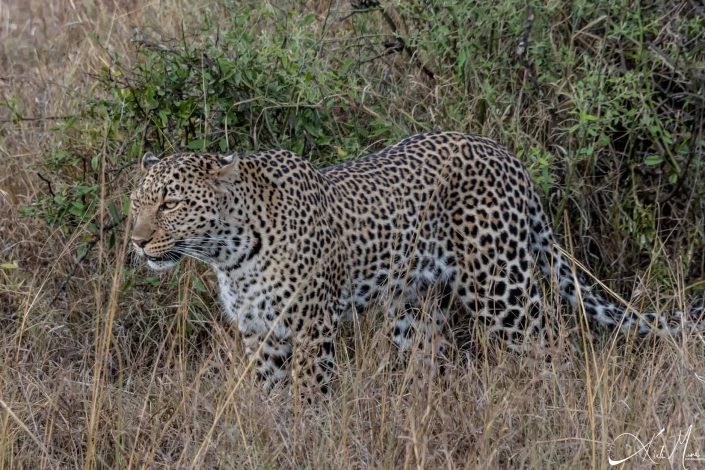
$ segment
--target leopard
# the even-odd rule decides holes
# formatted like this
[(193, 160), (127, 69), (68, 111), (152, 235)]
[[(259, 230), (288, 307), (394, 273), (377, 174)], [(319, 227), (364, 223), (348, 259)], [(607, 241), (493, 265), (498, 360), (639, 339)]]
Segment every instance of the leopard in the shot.
[(181, 152), (159, 157), (148, 151), (141, 160), (141, 176), (131, 195), (132, 246), (152, 270), (170, 270), (185, 256), (207, 263), (214, 272), (225, 317), (237, 328), (257, 377), (268, 390), (289, 380), (305, 396), (330, 393), (336, 369), (336, 346), (341, 324), (371, 310), (381, 311), (394, 349), (407, 357), (415, 350), (436, 358), (446, 355), (452, 341), (448, 325), (466, 332), (476, 323), (501, 346), (521, 354), (535, 343), (543, 343), (556, 319), (547, 313), (537, 277), (549, 280), (573, 311), (580, 311), (593, 324), (639, 336), (666, 336), (701, 328), (702, 306), (660, 314), (640, 311), (609, 300), (587, 281), (556, 240), (529, 172), (517, 157), (491, 138), (456, 132), (429, 132), (411, 136), (382, 150), (321, 169), (307, 159), (287, 150), (269, 150), (246, 154)]

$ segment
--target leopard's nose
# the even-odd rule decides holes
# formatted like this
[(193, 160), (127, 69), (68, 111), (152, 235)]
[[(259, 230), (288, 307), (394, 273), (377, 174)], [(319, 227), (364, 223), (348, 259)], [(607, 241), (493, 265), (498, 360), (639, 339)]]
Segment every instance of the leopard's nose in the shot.
[(132, 243), (137, 247), (143, 249), (147, 243), (152, 239), (150, 237), (150, 239), (135, 237), (133, 236), (131, 239)]

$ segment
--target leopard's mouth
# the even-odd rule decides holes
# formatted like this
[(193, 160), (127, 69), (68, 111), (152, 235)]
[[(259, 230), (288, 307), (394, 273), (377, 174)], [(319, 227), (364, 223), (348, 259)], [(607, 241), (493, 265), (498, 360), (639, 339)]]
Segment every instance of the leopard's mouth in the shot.
[(150, 261), (155, 263), (168, 262), (175, 263), (181, 259), (183, 255), (180, 251), (170, 251), (160, 256), (155, 256), (145, 255), (149, 262)]

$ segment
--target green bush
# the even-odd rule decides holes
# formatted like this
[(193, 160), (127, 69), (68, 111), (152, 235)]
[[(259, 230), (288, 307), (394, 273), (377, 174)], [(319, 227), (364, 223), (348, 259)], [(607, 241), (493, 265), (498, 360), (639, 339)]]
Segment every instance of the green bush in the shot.
[(514, 150), (531, 170), (557, 226), (572, 234), (577, 254), (605, 277), (632, 275), (649, 260), (655, 260), (656, 273), (674, 258), (687, 266), (691, 280), (702, 276), (705, 268), (705, 206), (703, 112), (705, 89), (705, 19), (694, 4), (613, 1), (542, 2), (510, 0), (468, 3), (461, 0), (429, 1), (387, 2), (381, 8), (343, 18), (343, 12), (312, 13), (303, 2), (284, 11), (265, 4), (235, 5), (216, 1), (175, 38), (163, 37), (149, 24), (136, 36), (133, 60), (118, 57), (98, 76), (95, 96), (87, 97), (84, 113), (56, 130), (66, 136), (46, 161), (54, 182), (53, 194), (29, 209), (67, 230), (88, 221), (89, 233), (95, 233), (99, 194), (107, 194), (109, 217), (115, 224), (124, 220), (127, 209), (125, 174), (133, 172), (132, 164), (147, 148), (160, 154), (179, 150), (241, 152), (271, 147), (289, 148), (322, 165), (363, 154), (410, 133), (436, 128), (488, 134)]

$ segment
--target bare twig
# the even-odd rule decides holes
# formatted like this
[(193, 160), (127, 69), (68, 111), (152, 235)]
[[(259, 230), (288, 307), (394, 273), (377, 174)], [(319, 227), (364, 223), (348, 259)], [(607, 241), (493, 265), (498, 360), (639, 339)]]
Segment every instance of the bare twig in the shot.
[(417, 48), (409, 44), (403, 38), (399, 37), (399, 27), (388, 11), (383, 9), (382, 12), (383, 17), (390, 28), (397, 36), (404, 51), (406, 51), (415, 62), (417, 67), (431, 80), (435, 81), (435, 73), (426, 66), (421, 59)]
[(410, 45), (403, 37), (399, 26), (392, 16), (389, 11), (380, 6), (379, 2), (375, 0), (360, 0), (362, 1), (350, 2), (354, 9), (352, 13), (344, 17), (339, 21), (343, 21), (358, 13), (362, 13), (372, 11), (380, 11), (386, 23), (394, 34), (395, 38), (393, 44), (389, 43), (384, 44), (386, 48), (383, 52), (369, 59), (364, 60), (360, 63), (367, 63), (388, 55), (399, 52), (407, 52), (418, 68), (431, 80), (435, 81), (435, 74), (421, 59), (418, 49), (414, 46)]
[[(659, 203), (664, 204), (668, 202), (676, 195), (680, 192), (689, 174), (690, 167), (696, 156), (699, 158), (703, 158), (703, 152), (696, 143), (696, 148), (691, 151), (685, 164), (678, 177), (678, 179), (674, 186), (672, 191)], [(701, 108), (700, 117), (702, 118), (704, 113)]]
[(29, 122), (38, 121), (61, 120), (67, 120), (76, 116), (68, 115), (66, 116), (48, 116), (30, 117), (16, 116), (12, 118), (8, 119), (4, 119), (0, 120), (0, 123), (11, 123), (27, 121)]
[(332, 0), (329, 0), (325, 18), (324, 19), (323, 25), (320, 32), (319, 39), (319, 47), (316, 56), (319, 57), (322, 52), (324, 44), (323, 39), (325, 35), (329, 20), (331, 12), (332, 6)]
[(99, 233), (94, 234), (87, 244), (85, 252), (77, 259), (72, 268), (62, 281), (56, 293), (48, 305), (53, 306), (57, 299), (66, 288), (71, 279), (73, 278), (79, 266), (86, 258), (99, 241), (103, 239), (103, 235), (121, 224), (124, 220), (126, 216), (122, 216), (119, 220), (112, 222), (111, 224), (105, 225)]
[(354, 9), (351, 12), (338, 20), (341, 22), (345, 21), (356, 14), (363, 13), (373, 10), (378, 10), (378, 8), (366, 8), (364, 9)]
[(529, 5), (527, 5), (525, 14), (526, 16), (522, 29), (522, 33), (515, 49), (515, 54), (519, 62), (523, 67), (531, 84), (542, 97), (543, 93), (537, 78), (533, 65), (529, 60), (528, 55), (528, 50), (531, 32), (535, 18), (533, 11)]
[(344, 21), (356, 14), (381, 9), (381, 7), (378, 0), (351, 0), (350, 3), (353, 9), (351, 13), (341, 18), (339, 21)]
[(529, 6), (527, 6), (526, 11), (526, 18), (522, 30), (522, 34), (516, 46), (515, 53), (517, 57), (522, 58), (526, 56), (527, 46), (528, 46), (530, 33), (532, 29), (534, 20), (535, 18), (533, 12)]
[(164, 44), (154, 42), (144, 39), (136, 39), (131, 41), (138, 46), (145, 49), (154, 51), (159, 52), (166, 52), (176, 54), (178, 54), (180, 51), (172, 47), (168, 46)]
[(55, 196), (55, 193), (54, 193), (51, 181), (44, 177), (41, 173), (37, 172), (37, 176), (44, 182), (46, 183), (48, 190), (48, 191), (52, 198), (56, 197)]
[(368, 63), (376, 60), (380, 58), (385, 56), (403, 51), (405, 47), (403, 39), (397, 37), (394, 40), (386, 42), (383, 44), (386, 48), (383, 52), (372, 57), (361, 61), (360, 64)]

